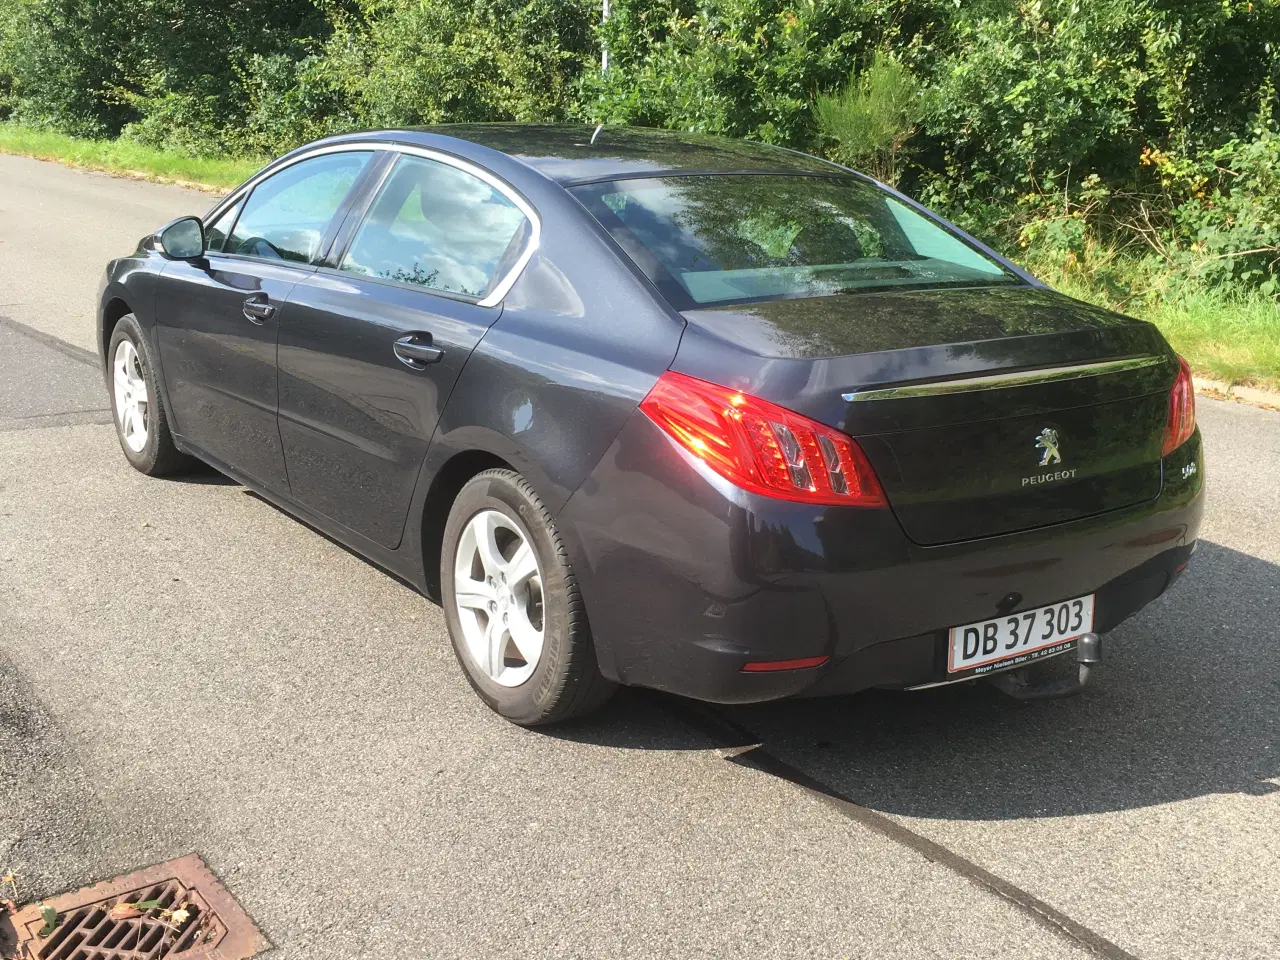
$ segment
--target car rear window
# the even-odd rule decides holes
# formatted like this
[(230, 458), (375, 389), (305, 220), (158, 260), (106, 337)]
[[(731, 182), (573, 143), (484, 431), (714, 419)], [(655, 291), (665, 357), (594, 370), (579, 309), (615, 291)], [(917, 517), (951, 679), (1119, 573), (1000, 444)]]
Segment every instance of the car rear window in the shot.
[(573, 193), (678, 307), (828, 295), (889, 288), (931, 289), (1021, 283), (1021, 279), (950, 231), (874, 185), (855, 178), (775, 175), (714, 174), (595, 182), (573, 188)]

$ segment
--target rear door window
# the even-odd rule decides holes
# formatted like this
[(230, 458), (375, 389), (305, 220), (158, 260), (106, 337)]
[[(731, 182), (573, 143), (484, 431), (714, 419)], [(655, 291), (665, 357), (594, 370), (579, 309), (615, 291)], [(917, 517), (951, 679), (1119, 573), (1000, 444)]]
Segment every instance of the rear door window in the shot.
[(306, 263), (316, 262), (322, 253), (321, 244), (336, 213), (372, 155), (371, 151), (354, 151), (316, 156), (291, 165), (259, 183), (245, 202), (242, 213), (224, 244), (222, 252), (260, 258)]
[(442, 162), (405, 154), (399, 160), (372, 204), (338, 268), (343, 271), (472, 298), (482, 298), (493, 290), (515, 263), (528, 238), (530, 224), (521, 209), (501, 191), (475, 175)]

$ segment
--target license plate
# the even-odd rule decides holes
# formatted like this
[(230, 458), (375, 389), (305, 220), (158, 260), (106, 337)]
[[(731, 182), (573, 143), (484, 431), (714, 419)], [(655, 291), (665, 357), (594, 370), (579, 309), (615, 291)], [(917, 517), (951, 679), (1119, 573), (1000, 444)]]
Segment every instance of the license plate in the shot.
[(1094, 596), (1090, 595), (994, 619), (955, 627), (950, 630), (950, 649), (947, 672), (953, 673), (989, 667), (1008, 660), (1038, 659), (1070, 649), (1076, 639), (1092, 630), (1094, 615)]

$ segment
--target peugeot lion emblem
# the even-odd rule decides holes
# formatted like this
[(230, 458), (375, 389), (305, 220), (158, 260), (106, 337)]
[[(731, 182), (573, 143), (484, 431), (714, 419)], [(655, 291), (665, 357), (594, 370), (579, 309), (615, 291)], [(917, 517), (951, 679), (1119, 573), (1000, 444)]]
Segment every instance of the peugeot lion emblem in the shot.
[(1035, 443), (1036, 448), (1045, 450), (1039, 464), (1041, 466), (1046, 466), (1052, 463), (1063, 463), (1058, 447), (1059, 441), (1057, 431), (1051, 428), (1044, 428), (1037, 437)]

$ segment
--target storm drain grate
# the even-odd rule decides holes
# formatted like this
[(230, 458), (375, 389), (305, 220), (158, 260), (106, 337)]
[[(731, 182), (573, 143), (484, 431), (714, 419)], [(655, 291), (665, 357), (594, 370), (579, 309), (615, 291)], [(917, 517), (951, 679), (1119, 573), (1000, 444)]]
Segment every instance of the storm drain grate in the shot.
[[(16, 957), (25, 960), (246, 960), (270, 946), (241, 907), (215, 877), (196, 853), (182, 858), (143, 869), (100, 884), (25, 907), (11, 919), (17, 936)], [(58, 913), (56, 927), (46, 936), (39, 936), (47, 921), (41, 910), (50, 907)]]

